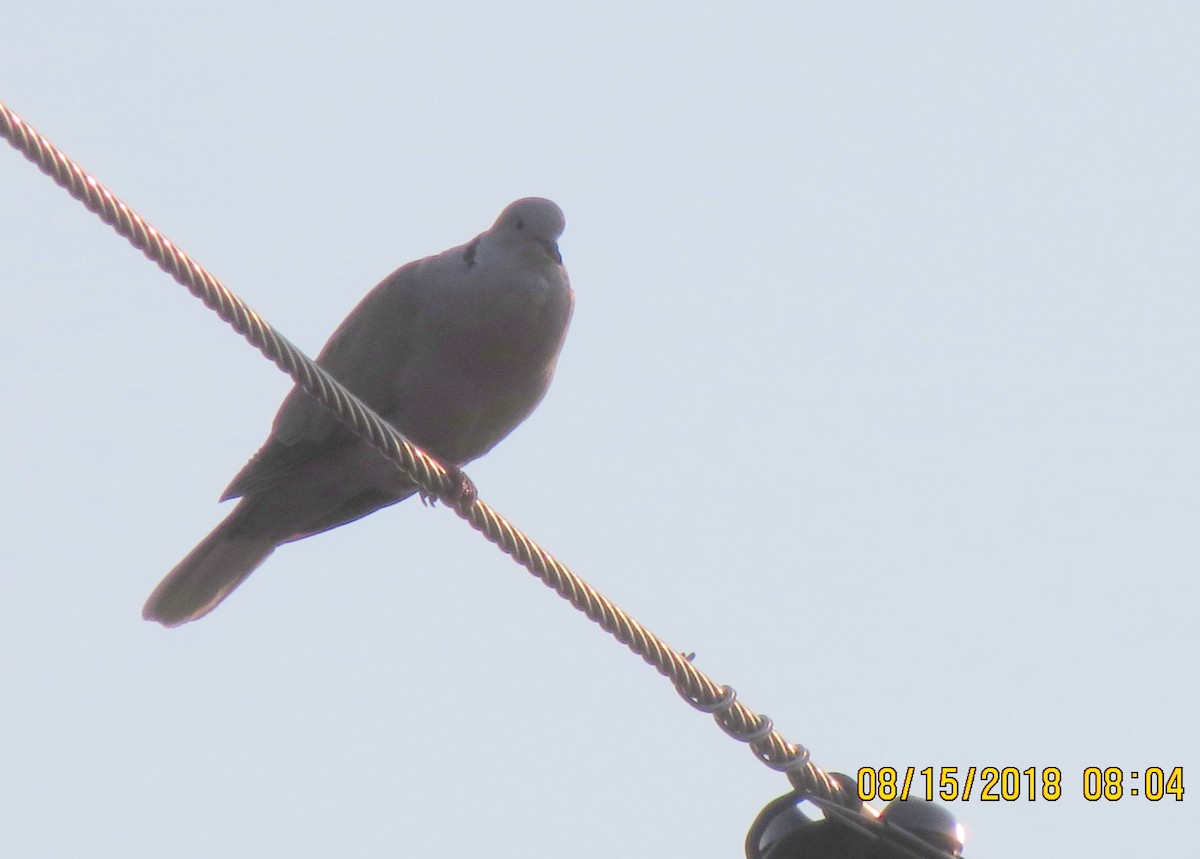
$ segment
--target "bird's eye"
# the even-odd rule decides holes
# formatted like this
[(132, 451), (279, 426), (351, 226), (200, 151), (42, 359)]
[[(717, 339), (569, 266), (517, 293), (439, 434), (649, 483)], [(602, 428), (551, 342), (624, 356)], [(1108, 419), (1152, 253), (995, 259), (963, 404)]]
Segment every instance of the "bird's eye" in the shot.
[(525, 225), (523, 218), (518, 217), (516, 221), (516, 228), (519, 232), (524, 229)]

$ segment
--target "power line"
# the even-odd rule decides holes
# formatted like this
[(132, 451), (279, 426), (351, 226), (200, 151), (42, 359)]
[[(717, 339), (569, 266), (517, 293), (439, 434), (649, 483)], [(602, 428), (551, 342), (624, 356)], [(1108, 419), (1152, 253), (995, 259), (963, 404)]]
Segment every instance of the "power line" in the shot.
[(854, 793), (809, 760), (808, 750), (783, 738), (774, 728), (771, 720), (740, 703), (733, 689), (716, 683), (692, 664), (689, 657), (671, 648), (464, 487), (463, 475), (446, 468), (414, 445), (299, 350), (227, 288), (0, 101), (0, 132), (10, 144), (218, 315), (303, 388), (416, 481), (427, 495), (438, 499), (573, 606), (670, 680), (683, 699), (701, 712), (709, 713), (726, 734), (748, 745), (759, 762), (786, 774), (793, 786), (807, 794), (850, 807), (859, 805)]

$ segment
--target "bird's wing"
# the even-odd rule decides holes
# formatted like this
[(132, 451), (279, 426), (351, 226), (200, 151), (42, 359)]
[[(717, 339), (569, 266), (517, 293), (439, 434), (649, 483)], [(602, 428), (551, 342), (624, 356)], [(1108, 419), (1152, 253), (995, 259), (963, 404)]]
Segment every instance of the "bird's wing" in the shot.
[[(401, 267), (368, 293), (333, 334), (316, 362), (379, 414), (394, 410), (397, 391), (395, 382), (411, 356), (423, 320), (422, 311), (431, 291), (436, 291), (447, 278), (457, 275), (457, 267), (466, 267), (468, 245)], [(327, 457), (339, 447), (357, 443), (357, 435), (320, 403), (296, 386), (288, 395), (277, 414), (270, 437), (227, 487), (222, 500), (256, 493), (310, 463)]]

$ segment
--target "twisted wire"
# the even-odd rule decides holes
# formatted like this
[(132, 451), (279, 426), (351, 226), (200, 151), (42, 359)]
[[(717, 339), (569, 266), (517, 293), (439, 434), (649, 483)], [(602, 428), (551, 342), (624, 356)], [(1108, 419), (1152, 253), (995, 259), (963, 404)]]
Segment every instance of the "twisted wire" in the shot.
[(838, 782), (809, 760), (809, 750), (788, 741), (774, 729), (772, 721), (741, 704), (732, 688), (717, 684), (676, 651), (610, 601), (472, 493), (464, 497), (460, 478), (419, 449), (299, 350), (227, 288), (0, 101), (0, 135), (64, 189), (204, 303), (296, 382), (416, 481), (427, 494), (442, 501), (499, 548), (674, 684), (679, 694), (696, 709), (710, 714), (726, 734), (746, 744), (762, 764), (786, 774), (794, 788), (851, 806), (855, 801)]

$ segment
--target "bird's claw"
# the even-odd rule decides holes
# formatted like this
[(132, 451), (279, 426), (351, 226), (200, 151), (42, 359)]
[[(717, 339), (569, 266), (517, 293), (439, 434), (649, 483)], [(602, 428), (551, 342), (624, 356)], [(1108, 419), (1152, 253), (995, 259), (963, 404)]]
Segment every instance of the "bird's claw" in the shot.
[(424, 505), (434, 507), (440, 499), (444, 501), (455, 509), (464, 510), (472, 506), (478, 498), (478, 491), (471, 479), (458, 467), (446, 464), (442, 464), (452, 488), (445, 498), (420, 488), (419, 493), (421, 501)]

